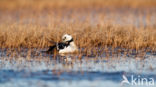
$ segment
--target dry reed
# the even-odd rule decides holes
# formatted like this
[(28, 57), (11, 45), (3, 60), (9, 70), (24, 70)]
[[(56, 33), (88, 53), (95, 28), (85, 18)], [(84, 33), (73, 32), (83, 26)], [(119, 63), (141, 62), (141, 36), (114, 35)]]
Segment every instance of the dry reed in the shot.
[[(44, 27), (37, 25), (24, 25), (20, 24), (6, 25), (2, 24), (4, 25), (0, 25), (0, 47), (4, 48), (17, 47), (26, 47), (30, 48), (35, 47), (46, 47), (53, 44), (48, 41), (49, 40), (51, 40), (57, 42), (61, 41), (61, 36), (66, 33), (71, 34), (73, 37), (76, 43), (80, 48), (84, 48), (89, 47), (87, 48), (94, 47), (103, 47), (108, 46), (106, 47), (112, 46), (113, 48), (120, 47), (124, 48), (133, 49), (149, 48), (155, 50), (156, 48), (156, 32), (155, 28), (149, 28), (145, 29), (143, 28), (125, 27), (114, 26), (112, 25), (98, 26), (90, 27), (88, 24), (88, 27), (82, 28), (75, 28), (75, 26), (74, 25), (70, 25), (67, 27), (62, 28)], [(61, 26), (65, 26), (67, 25), (63, 25)]]
[(0, 3), (0, 7), (1, 9), (5, 9), (14, 10), (22, 8), (39, 10), (51, 9), (62, 8), (82, 8), (99, 7), (108, 7), (106, 8), (111, 7), (128, 7), (137, 8), (144, 7), (142, 8), (155, 7), (156, 5), (156, 1), (154, 0), (1, 0)]
[[(134, 49), (138, 50), (143, 49), (149, 49), (155, 52), (156, 48), (156, 28), (155, 23), (151, 22), (151, 19), (156, 13), (152, 11), (145, 11), (146, 15), (144, 18), (143, 12), (138, 9), (138, 13), (136, 13), (131, 10), (132, 13), (125, 11), (124, 14), (119, 13), (113, 10), (108, 13), (104, 11), (99, 11), (95, 8), (105, 7), (109, 6), (110, 7), (116, 6), (120, 7), (124, 6), (129, 7), (149, 7), (156, 6), (155, 0), (126, 0), (128, 1), (123, 0), (119, 2), (119, 0), (96, 0), (98, 1), (92, 0), (91, 2), (87, 1), (82, 1), (74, 0), (70, 2), (63, 0), (59, 1), (55, 0), (50, 1), (50, 4), (48, 0), (44, 1), (40, 0), (38, 1), (34, 0), (30, 1), (22, 0), (24, 1), (18, 0), (13, 1), (5, 0), (0, 1), (0, 9), (3, 13), (0, 16), (1, 20), (0, 23), (0, 48), (16, 48), (21, 47), (34, 48), (32, 47), (39, 48), (43, 48), (52, 45), (48, 40), (51, 40), (57, 42), (61, 41), (61, 36), (66, 33), (71, 34), (79, 48), (86, 48), (86, 50), (93, 49), (90, 47), (101, 47), (103, 48), (112, 47), (113, 49), (118, 48)], [(114, 16), (119, 16), (119, 15), (123, 17), (118, 20), (132, 20), (133, 23), (135, 20), (137, 15), (138, 21), (139, 27), (136, 27), (132, 24), (126, 25), (122, 25), (114, 24)], [(143, 25), (142, 18), (145, 19), (146, 25)], [(108, 21), (104, 21), (107, 17), (108, 14), (110, 18), (106, 20)], [(95, 11), (95, 14), (91, 11)], [(88, 9), (84, 6), (89, 7)], [(122, 21), (125, 22), (127, 21)]]

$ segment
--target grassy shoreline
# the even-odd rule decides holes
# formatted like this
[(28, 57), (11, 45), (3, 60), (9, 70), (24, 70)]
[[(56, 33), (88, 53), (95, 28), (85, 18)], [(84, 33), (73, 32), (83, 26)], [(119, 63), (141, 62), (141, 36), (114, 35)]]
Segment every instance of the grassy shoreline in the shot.
[[(156, 24), (155, 18), (156, 12), (151, 9), (155, 8), (156, 4), (155, 0), (134, 0), (136, 1), (128, 0), (123, 0), (119, 2), (119, 0), (96, 0), (98, 1), (92, 0), (91, 2), (87, 1), (82, 1), (74, 0), (69, 2), (68, 4), (66, 0), (59, 1), (55, 0), (50, 1), (48, 0), (43, 1), (41, 0), (37, 1), (35, 0), (29, 1), (14, 0), (16, 1), (5, 0), (0, 1), (0, 12), (3, 14), (0, 14), (0, 48), (16, 48), (21, 47), (34, 48), (32, 47), (39, 48), (43, 48), (52, 45), (48, 40), (51, 40), (57, 42), (61, 41), (61, 36), (66, 33), (71, 34), (73, 37), (77, 45), (81, 48), (100, 47), (110, 47), (115, 48), (119, 47), (129, 49), (134, 49), (138, 50), (143, 49), (150, 49), (155, 52), (156, 48)], [(115, 24), (114, 21), (120, 22), (119, 24)], [(116, 8), (116, 6), (122, 7), (120, 9)], [(93, 8), (95, 9), (87, 9), (87, 7)], [(110, 7), (115, 9), (106, 9)], [(140, 10), (140, 9), (145, 7), (145, 9)], [(121, 9), (123, 7), (126, 9)], [(152, 10), (147, 10), (150, 9)]]
[(120, 47), (124, 48), (133, 49), (149, 48), (155, 50), (156, 48), (156, 32), (155, 28), (146, 28), (148, 29), (140, 28), (141, 29), (130, 27), (123, 27), (108, 25), (102, 26), (98, 25), (93, 27), (89, 26), (85, 28), (80, 28), (82, 29), (73, 28), (77, 25), (73, 26), (73, 25), (69, 27), (70, 26), (63, 28), (49, 27), (45, 27), (34, 25), (26, 25), (18, 24), (14, 24), (9, 26), (5, 25), (0, 25), (0, 46), (3, 47), (29, 47), (46, 47), (52, 44), (47, 40), (53, 40), (51, 41), (57, 42), (61, 41), (61, 36), (66, 33), (68, 33), (72, 35), (76, 43), (79, 47), (94, 47), (101, 46), (103, 47), (108, 46), (112, 46), (113, 48)]

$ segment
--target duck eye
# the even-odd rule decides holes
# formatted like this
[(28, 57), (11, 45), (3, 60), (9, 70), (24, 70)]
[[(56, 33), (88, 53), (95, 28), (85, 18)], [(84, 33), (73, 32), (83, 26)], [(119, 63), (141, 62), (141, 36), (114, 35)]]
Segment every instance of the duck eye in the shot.
[(67, 38), (65, 37), (62, 39), (65, 40)]

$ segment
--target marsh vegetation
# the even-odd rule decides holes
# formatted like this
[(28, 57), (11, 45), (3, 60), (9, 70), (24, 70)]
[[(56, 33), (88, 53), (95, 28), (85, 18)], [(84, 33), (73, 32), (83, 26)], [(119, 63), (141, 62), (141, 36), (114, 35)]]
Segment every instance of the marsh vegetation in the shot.
[[(119, 83), (123, 79), (120, 77), (124, 74), (129, 76), (133, 74), (137, 76), (138, 74), (145, 77), (150, 77), (151, 75), (154, 79), (156, 78), (155, 73), (156, 65), (155, 67), (156, 47), (156, 0), (68, 0), (13, 0), (0, 0), (0, 86), (6, 86), (8, 87), (14, 85), (15, 87), (24, 86), (32, 86), (32, 87), (37, 85), (41, 87), (46, 85), (47, 87), (56, 86), (70, 86), (77, 87), (76, 83), (82, 83), (78, 86), (99, 86), (103, 87), (105, 85), (112, 87), (120, 87)], [(53, 42), (61, 42), (62, 35), (67, 33), (72, 35), (76, 44), (79, 48), (79, 54), (69, 54), (64, 56), (49, 54), (42, 53), (43, 50), (47, 50), (49, 46), (53, 45), (52, 41)], [(57, 81), (58, 85), (54, 83)]]

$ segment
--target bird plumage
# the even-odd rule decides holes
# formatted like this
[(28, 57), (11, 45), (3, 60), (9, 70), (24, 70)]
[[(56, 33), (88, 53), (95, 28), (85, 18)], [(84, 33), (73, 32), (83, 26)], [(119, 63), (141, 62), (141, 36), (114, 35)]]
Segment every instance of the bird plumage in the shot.
[(61, 54), (64, 53), (72, 53), (78, 51), (77, 46), (75, 44), (71, 35), (65, 34), (64, 36), (63, 34), (62, 41), (64, 42), (57, 43), (54, 45), (49, 47), (49, 49), (45, 52), (50, 53), (52, 53), (56, 51), (57, 49), (57, 52)]

